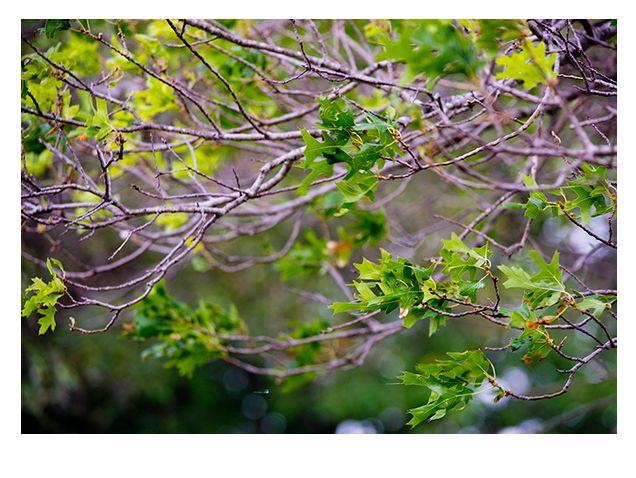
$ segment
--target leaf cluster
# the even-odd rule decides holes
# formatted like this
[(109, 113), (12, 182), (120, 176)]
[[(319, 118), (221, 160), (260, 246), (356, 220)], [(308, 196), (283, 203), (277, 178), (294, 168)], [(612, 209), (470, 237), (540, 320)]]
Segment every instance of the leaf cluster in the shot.
[[(348, 171), (343, 180), (337, 183), (337, 187), (344, 197), (342, 209), (348, 209), (364, 197), (375, 200), (374, 192), (379, 181), (379, 171), (384, 165), (386, 160), (394, 158), (395, 154), (400, 152), (399, 145), (395, 138), (398, 134), (395, 120), (390, 118), (386, 119), (367, 113), (365, 122), (356, 124), (352, 113), (340, 98), (333, 101), (325, 98), (316, 100), (322, 105), (319, 111), (321, 121), (316, 124), (317, 128), (322, 130), (322, 141), (317, 140), (305, 128), (301, 132), (306, 147), (304, 152), (305, 160), (299, 166), (305, 169), (312, 169), (311, 173), (305, 177), (297, 191), (299, 195), (306, 195), (310, 186), (321, 174), (329, 178), (333, 173), (333, 164), (344, 163)], [(318, 161), (319, 156), (324, 159)]]
[(167, 293), (164, 282), (160, 281), (146, 298), (139, 303), (132, 323), (124, 325), (124, 331), (120, 337), (135, 338), (139, 343), (152, 339), (157, 342), (142, 352), (142, 358), (166, 358), (165, 367), (176, 367), (181, 375), (191, 376), (196, 368), (212, 360), (223, 357), (225, 353), (224, 346), (228, 341), (218, 338), (216, 334), (226, 334), (241, 335), (247, 332), (246, 326), (233, 307), (227, 312), (217, 305), (202, 301), (196, 310), (191, 309), (187, 304), (177, 301)]
[[(291, 355), (293, 363), (293, 368), (298, 368), (312, 365), (318, 363), (325, 354), (325, 348), (323, 342), (317, 341), (312, 341), (305, 344), (294, 347), (293, 350), (287, 350), (287, 355)], [(323, 319), (317, 319), (310, 322), (288, 321), (288, 325), (295, 328), (287, 335), (293, 339), (303, 339), (317, 336), (329, 327), (331, 324)], [(316, 371), (311, 371), (300, 374), (285, 377), (281, 387), (282, 393), (287, 393), (311, 383), (315, 380), (318, 375)]]
[(494, 367), (480, 349), (458, 353), (450, 352), (446, 354), (453, 360), (443, 361), (439, 360), (433, 364), (420, 364), (416, 367), (420, 374), (405, 372), (399, 378), (404, 385), (412, 385), (423, 386), (432, 391), (427, 404), (408, 411), (414, 416), (407, 424), (415, 426), (424, 421), (431, 421), (441, 419), (451, 410), (462, 410), (473, 397), (476, 389), (480, 387), (485, 380), (494, 379)]
[(351, 214), (357, 221), (345, 227), (338, 227), (338, 240), (328, 240), (324, 238), (318, 238), (313, 230), (309, 229), (305, 234), (305, 241), (296, 241), (289, 252), (276, 263), (281, 271), (281, 280), (285, 281), (296, 275), (305, 275), (323, 271), (326, 263), (332, 264), (339, 268), (345, 267), (349, 262), (351, 255), (357, 250), (368, 244), (372, 247), (376, 247), (381, 240), (388, 234), (385, 214), (381, 211), (376, 212), (352, 209)]
[(596, 296), (587, 297), (577, 303), (573, 292), (568, 291), (563, 281), (562, 272), (559, 266), (559, 254), (556, 250), (549, 264), (535, 251), (531, 251), (530, 255), (540, 270), (532, 276), (523, 268), (499, 264), (498, 268), (509, 278), (502, 284), (508, 289), (523, 289), (523, 304), (515, 309), (499, 309), (511, 319), (507, 327), (512, 328), (523, 328), (522, 334), (517, 338), (511, 340), (509, 344), (511, 351), (515, 351), (526, 345), (528, 349), (526, 354), (521, 359), (526, 363), (530, 363), (535, 358), (542, 361), (556, 345), (545, 326), (559, 320), (568, 309), (580, 312), (584, 310), (589, 310), (596, 315), (602, 313), (606, 305)]
[(324, 238), (318, 238), (313, 230), (306, 231), (305, 238), (306, 242), (296, 241), (290, 251), (276, 263), (281, 271), (281, 280), (285, 281), (296, 275), (306, 275), (322, 270), (324, 262), (329, 260), (329, 251), (327, 248), (327, 240)]
[(56, 327), (55, 316), (57, 309), (56, 305), (58, 300), (65, 294), (67, 289), (62, 281), (53, 268), (52, 263), (59, 267), (62, 272), (64, 271), (60, 262), (55, 259), (47, 259), (47, 267), (52, 279), (48, 283), (37, 277), (32, 278), (32, 284), (23, 291), (21, 297), (22, 307), (21, 316), (27, 318), (35, 311), (42, 316), (38, 321), (40, 325), (39, 334), (44, 334), (49, 328), (53, 331)]
[(541, 270), (532, 276), (525, 270), (519, 267), (510, 267), (506, 265), (498, 265), (498, 269), (508, 276), (508, 280), (503, 284), (507, 288), (520, 288), (524, 290), (524, 301), (528, 303), (533, 310), (539, 307), (548, 307), (557, 303), (562, 296), (568, 294), (562, 280), (562, 272), (559, 268), (559, 254), (556, 250), (549, 265), (536, 251), (531, 251), (530, 255), (539, 266)]
[[(441, 327), (445, 325), (446, 318), (452, 315), (453, 309), (458, 303), (471, 304), (477, 301), (477, 291), (485, 286), (483, 281), (489, 272), (490, 264), (488, 257), (492, 254), (486, 245), (478, 248), (470, 249), (453, 233), (452, 240), (444, 241), (444, 247), (440, 253), (442, 260), (426, 269), (415, 265), (403, 258), (392, 259), (392, 255), (381, 248), (382, 256), (379, 263), (374, 263), (365, 258), (361, 264), (354, 264), (359, 272), (359, 281), (352, 282), (358, 292), (356, 303), (336, 303), (329, 307), (336, 313), (352, 311), (370, 312), (380, 310), (387, 314), (399, 308), (405, 327), (409, 328), (419, 320), (429, 318), (429, 335), (433, 334)], [(435, 281), (432, 276), (436, 264), (443, 267), (442, 273), (451, 276), (450, 281)], [(478, 270), (484, 273), (483, 277), (477, 279)]]
[(378, 60), (390, 59), (406, 62), (407, 69), (401, 80), (405, 83), (411, 81), (418, 75), (425, 75), (428, 88), (432, 88), (439, 79), (450, 75), (459, 74), (472, 79), (491, 57), (497, 54), (500, 44), (517, 39), (521, 36), (523, 24), (516, 20), (460, 20), (461, 27), (451, 20), (426, 19), (428, 20), (406, 20), (399, 23), (400, 37), (395, 41), (389, 32), (384, 32), (376, 29), (373, 34), (384, 49), (378, 56)]

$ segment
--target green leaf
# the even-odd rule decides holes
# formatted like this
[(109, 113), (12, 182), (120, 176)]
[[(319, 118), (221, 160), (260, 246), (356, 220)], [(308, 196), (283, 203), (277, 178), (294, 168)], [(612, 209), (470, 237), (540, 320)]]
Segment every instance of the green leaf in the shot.
[(361, 132), (367, 131), (368, 135), (372, 133), (368, 131), (374, 129), (378, 131), (378, 138), (382, 144), (385, 144), (392, 141), (393, 139), (388, 130), (396, 127), (396, 121), (387, 121), (368, 113), (365, 116), (366, 122), (354, 126), (354, 130)]
[(380, 160), (380, 155), (388, 149), (388, 146), (365, 143), (360, 148), (357, 153), (356, 152), (352, 158), (347, 155), (349, 159), (346, 161), (349, 163), (350, 169), (349, 173), (343, 178), (343, 181), (348, 181), (361, 172), (367, 172), (374, 167), (377, 161)]
[[(382, 255), (379, 264), (374, 264), (365, 258), (361, 264), (354, 264), (360, 272), (360, 279), (374, 281), (365, 283), (361, 282), (353, 282), (360, 296), (356, 303), (346, 304), (337, 303), (330, 306), (336, 313), (354, 310), (365, 311), (381, 310), (387, 314), (400, 307), (400, 318), (404, 318), (406, 328), (410, 326), (430, 311), (417, 307), (424, 301), (436, 297), (420, 284), (420, 280), (434, 287), (435, 283), (430, 278), (432, 267), (427, 270), (415, 267), (407, 260), (403, 258), (394, 261), (391, 254), (381, 248)], [(445, 304), (440, 303), (436, 306), (443, 308)]]
[[(360, 278), (364, 280), (379, 280), (382, 276), (383, 266), (374, 263), (363, 257), (363, 261), (361, 264), (357, 264), (353, 265), (360, 271)], [(383, 255), (387, 252), (383, 249), (381, 249)]]
[(503, 56), (496, 60), (498, 64), (506, 67), (504, 71), (496, 74), (496, 79), (502, 79), (509, 78), (523, 80), (524, 89), (532, 89), (538, 82), (548, 85), (557, 76), (553, 71), (553, 67), (557, 56), (553, 53), (546, 57), (546, 47), (545, 43), (541, 42), (535, 47), (530, 41), (524, 41), (522, 45), (522, 51), (514, 54), (509, 57)]
[(551, 283), (544, 281), (534, 282), (527, 272), (517, 267), (510, 267), (500, 264), (499, 269), (507, 275), (508, 279), (503, 285), (507, 288), (519, 288), (524, 289), (524, 300), (529, 300), (529, 305), (533, 308), (540, 306), (547, 306), (555, 304), (565, 291), (562, 286), (553, 282)]
[(353, 303), (335, 303), (327, 307), (334, 310), (333, 314), (336, 314), (353, 311), (363, 311), (372, 310), (373, 308), (369, 306), (364, 305), (358, 301)]
[[(298, 196), (302, 196), (307, 194), (310, 186), (320, 175), (331, 176), (333, 172), (333, 166), (334, 162), (338, 162), (341, 154), (347, 154), (340, 150), (336, 151), (336, 142), (325, 132), (323, 132), (324, 142), (320, 142), (311, 136), (304, 128), (301, 133), (306, 145), (304, 152), (305, 160), (299, 166), (303, 168), (311, 168), (314, 170), (306, 177), (305, 177), (297, 191)], [(329, 156), (329, 160), (314, 162), (318, 157), (326, 154)]]
[(325, 153), (329, 153), (334, 154), (335, 152), (336, 144), (328, 134), (329, 133), (323, 131), (324, 142), (321, 142), (314, 138), (306, 129), (302, 129), (301, 134), (305, 143), (306, 147), (303, 153), (306, 159), (301, 165), (301, 167), (306, 168), (310, 167), (316, 158), (317, 158)]
[(354, 285), (362, 298), (365, 301), (369, 301), (376, 298), (376, 296), (367, 285), (366, 283), (362, 282), (358, 282), (354, 281)]
[(521, 203), (505, 203), (500, 205), (500, 207), (504, 209), (523, 209), (527, 206), (525, 204)]
[(477, 266), (481, 266), (486, 263), (488, 257), (492, 255), (492, 252), (488, 250), (487, 244), (479, 248), (470, 249), (463, 243), (455, 233), (452, 233), (451, 240), (442, 240), (445, 249), (456, 252), (467, 254), (475, 260)]
[(191, 376), (198, 367), (213, 360), (223, 357), (225, 353), (222, 347), (229, 341), (216, 338), (214, 332), (229, 335), (244, 335), (246, 331), (245, 325), (238, 315), (235, 307), (225, 310), (218, 306), (201, 300), (196, 311), (171, 297), (166, 290), (164, 282), (160, 281), (154, 287), (150, 294), (138, 304), (133, 323), (125, 325), (124, 330), (120, 337), (133, 338), (139, 342), (153, 339), (159, 342), (142, 351), (142, 358), (166, 358), (165, 367), (176, 367), (181, 375)]
[(471, 251), (459, 238), (455, 233), (452, 233), (451, 240), (442, 240), (445, 248), (451, 251), (464, 253), (469, 254)]
[(583, 310), (589, 310), (593, 315), (597, 316), (603, 312), (606, 308), (605, 303), (599, 300), (592, 296), (585, 298), (582, 302), (577, 303), (577, 307)]
[(24, 299), (22, 307), (21, 316), (27, 318), (35, 311), (39, 308), (39, 303), (36, 299), (36, 296), (29, 299), (26, 298), (26, 295), (23, 295)]
[(578, 207), (580, 210), (580, 215), (582, 224), (587, 224), (592, 216), (591, 209), (593, 206), (595, 209), (595, 216), (607, 213), (612, 211), (611, 205), (607, 205), (605, 197), (608, 193), (608, 188), (604, 185), (573, 185), (573, 183), (568, 183), (571, 185), (568, 189), (577, 195), (577, 199), (565, 202), (564, 208), (569, 211)]
[(320, 175), (324, 175), (326, 177), (330, 177), (333, 173), (333, 166), (326, 161), (320, 161), (313, 164), (313, 169), (311, 173), (304, 178), (296, 192), (298, 196), (303, 196), (307, 194), (312, 183), (317, 180)]
[[(444, 260), (441, 264), (445, 266), (442, 272), (447, 275), (449, 272), (454, 280), (459, 280), (467, 271), (469, 274), (469, 278), (472, 282), (480, 269), (485, 269), (490, 266), (488, 258), (492, 253), (488, 248), (488, 244), (478, 248), (470, 249), (461, 241), (454, 232), (450, 240), (442, 240), (444, 247), (440, 252), (440, 254)], [(458, 253), (465, 254), (469, 257), (465, 259), (460, 257)]]
[(480, 19), (478, 20), (460, 20), (463, 26), (470, 28), (475, 36), (475, 42), (478, 47), (487, 51), (490, 57), (494, 57), (498, 52), (502, 45), (509, 42), (520, 39), (523, 35), (523, 30), (528, 28), (524, 20), (510, 19)]
[(101, 98), (96, 98), (96, 104), (97, 108), (95, 111), (95, 117), (97, 121), (98, 119), (98, 124), (108, 124), (109, 120), (108, 117), (107, 104), (105, 100)]
[(58, 300), (66, 292), (67, 288), (54, 271), (52, 264), (54, 263), (64, 272), (62, 265), (59, 261), (55, 259), (47, 258), (47, 268), (53, 279), (48, 283), (37, 277), (32, 278), (32, 284), (26, 288), (22, 296), (22, 307), (21, 316), (27, 318), (35, 311), (43, 316), (37, 321), (40, 325), (39, 334), (44, 334), (48, 329), (55, 330), (55, 315), (57, 311), (56, 305)]
[(473, 397), (475, 388), (479, 387), (489, 375), (491, 368), (494, 377), (494, 367), (481, 350), (475, 350), (459, 353), (447, 353), (453, 359), (449, 361), (438, 361), (433, 364), (420, 364), (417, 368), (421, 374), (405, 372), (399, 378), (404, 385), (412, 385), (423, 386), (431, 390), (428, 403), (422, 406), (408, 410), (414, 416), (407, 424), (414, 426), (424, 421), (436, 420), (444, 417), (449, 410), (462, 410)]
[(428, 309), (421, 307), (414, 307), (407, 309), (408, 311), (403, 318), (403, 326), (408, 329), (412, 327), (416, 323), (423, 318)]
[(474, 279), (477, 269), (474, 260), (471, 258), (465, 259), (461, 258), (458, 254), (454, 253), (448, 257), (444, 257), (445, 261), (444, 262), (445, 267), (442, 272), (447, 275), (449, 272), (454, 280), (460, 279), (464, 273), (469, 272), (471, 279)]
[(142, 119), (146, 121), (156, 115), (166, 111), (177, 110), (179, 105), (175, 100), (174, 91), (170, 86), (153, 77), (148, 77), (147, 82), (148, 89), (135, 93), (134, 96), (136, 103), (136, 109)]
[(96, 127), (92, 126), (91, 126), (87, 128), (85, 132), (87, 138), (95, 137), (96, 136), (100, 133), (100, 129)]
[(512, 319), (508, 325), (509, 327), (514, 328), (525, 327), (526, 321), (532, 321), (536, 320), (535, 312), (529, 308), (528, 304), (524, 303), (521, 307), (513, 310), (507, 310), (502, 308), (501, 311), (510, 317)]
[(497, 267), (508, 276), (508, 280), (504, 283), (504, 287), (509, 288), (518, 288), (525, 289), (527, 298), (530, 300), (530, 306), (534, 308), (540, 305), (545, 306), (552, 305), (557, 302), (561, 294), (566, 293), (565, 287), (562, 281), (562, 272), (559, 268), (558, 261), (558, 251), (556, 251), (550, 264), (547, 264), (536, 251), (532, 251), (530, 254), (535, 261), (540, 266), (540, 271), (532, 277), (524, 270), (517, 267), (510, 267), (503, 265)]
[(55, 19), (47, 19), (45, 23), (44, 31), (47, 38), (51, 38), (58, 32), (67, 30), (71, 28), (71, 21), (67, 19), (61, 19), (63, 20)]
[(100, 129), (98, 134), (95, 136), (96, 141), (103, 141), (110, 133), (113, 129), (113, 128), (108, 125), (105, 125)]
[(86, 133), (87, 137), (96, 136), (96, 141), (103, 141), (114, 128), (109, 120), (106, 101), (101, 98), (96, 98), (96, 108), (91, 103), (91, 107), (93, 110), (93, 117), (87, 121), (86, 126), (89, 127)]
[(52, 294), (50, 290), (46, 290), (46, 295), (39, 297), (39, 305), (49, 308), (53, 308), (55, 313), (55, 306), (57, 302), (57, 300), (63, 295), (59, 294)]
[(53, 262), (64, 274), (64, 270), (62, 265), (60, 261), (56, 259), (51, 258), (47, 258), (46, 265), (47, 263), (47, 268), (51, 276), (55, 278), (56, 274), (52, 266)]
[(426, 87), (431, 88), (437, 79), (454, 74), (460, 74), (470, 77), (474, 76), (484, 63), (478, 54), (478, 50), (471, 38), (466, 36), (450, 20), (405, 20), (400, 37), (397, 41), (393, 41), (383, 33), (378, 33), (378, 39), (385, 49), (377, 58), (378, 60), (387, 59), (393, 59), (405, 62), (407, 66), (406, 74), (401, 78), (401, 83), (405, 83), (411, 80), (418, 74), (424, 74), (430, 80)]
[(456, 282), (459, 287), (458, 292), (460, 297), (467, 297), (473, 302), (477, 302), (477, 290), (485, 288), (484, 280), (482, 279), (478, 281), (468, 281), (460, 280)]
[(38, 312), (43, 316), (37, 321), (40, 325), (39, 334), (40, 335), (44, 334), (50, 327), (53, 332), (56, 326), (55, 318), (54, 318), (56, 311), (56, 307), (46, 307), (48, 308), (38, 309)]
[[(545, 210), (547, 207), (551, 207), (553, 212), (553, 218), (558, 214), (558, 208), (552, 204), (548, 204), (548, 199), (542, 191), (531, 191), (529, 194), (529, 198), (526, 204), (526, 211), (525, 216), (531, 218), (535, 218), (540, 212)], [(521, 174), (522, 178), (526, 187), (531, 188), (539, 187), (534, 178)]]
[(505, 265), (499, 265), (498, 268), (508, 276), (508, 280), (504, 283), (504, 287), (509, 288), (534, 288), (534, 284), (530, 281), (530, 275), (524, 270), (517, 267), (509, 267)]
[(428, 334), (430, 338), (433, 335), (442, 327), (446, 325), (446, 316), (439, 314), (437, 314), (432, 311), (428, 310), (427, 312), (431, 313), (429, 321), (429, 332)]
[(363, 198), (367, 197), (374, 202), (375, 196), (374, 192), (377, 187), (379, 180), (373, 173), (369, 173), (365, 174), (359, 173), (352, 182), (340, 182), (336, 183), (336, 186), (343, 195), (345, 204), (355, 204)]
[(559, 287), (559, 289), (564, 291), (565, 287), (562, 281), (562, 272), (559, 267), (559, 255), (558, 251), (555, 251), (551, 263), (547, 264), (536, 251), (531, 251), (530, 255), (541, 268), (540, 272), (534, 275), (530, 280), (534, 283), (536, 283), (541, 280), (544, 280)]
[(526, 364), (530, 364), (536, 357), (540, 361), (546, 358), (548, 354), (552, 351), (550, 344), (552, 340), (549, 336), (545, 327), (541, 326), (536, 329), (526, 328), (519, 338), (520, 341), (525, 343), (528, 347), (528, 352), (521, 358)]
[(318, 128), (328, 129), (334, 131), (337, 135), (341, 135), (345, 138), (348, 136), (341, 130), (349, 130), (354, 128), (354, 118), (352, 113), (346, 106), (342, 100), (338, 99), (331, 101), (326, 98), (319, 98), (315, 101), (322, 105), (319, 112), (322, 122), (317, 124)]

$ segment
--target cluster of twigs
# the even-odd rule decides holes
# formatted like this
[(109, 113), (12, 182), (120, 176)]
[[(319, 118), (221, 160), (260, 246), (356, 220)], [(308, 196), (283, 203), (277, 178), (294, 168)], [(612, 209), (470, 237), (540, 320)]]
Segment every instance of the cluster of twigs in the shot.
[[(56, 143), (42, 142), (65, 174), (53, 183), (41, 184), (22, 163), (22, 231), (43, 234), (66, 266), (63, 279), (69, 291), (57, 305), (66, 309), (93, 306), (109, 311), (110, 319), (102, 328), (88, 329), (73, 325), (71, 329), (90, 334), (108, 330), (125, 310), (143, 300), (163, 277), (196, 249), (213, 267), (230, 273), (257, 264), (277, 261), (289, 251), (301, 228), (306, 207), (316, 199), (336, 190), (336, 184), (347, 172), (337, 164), (332, 177), (317, 179), (305, 196), (296, 195), (299, 162), (303, 157), (302, 127), (317, 137), (321, 131), (310, 127), (319, 119), (317, 97), (342, 98), (357, 116), (368, 111), (347, 94), (354, 90), (363, 95), (395, 94), (403, 104), (418, 106), (427, 128), (410, 128), (414, 117), (399, 117), (399, 140), (404, 153), (381, 169), (376, 207), (386, 204), (403, 192), (413, 176), (436, 174), (444, 181), (473, 195), (480, 212), (470, 223), (440, 216), (437, 228), (449, 223), (461, 228), (460, 239), (473, 234), (476, 242), (487, 241), (508, 256), (525, 247), (532, 220), (528, 219), (514, 244), (501, 244), (488, 234), (504, 203), (529, 192), (562, 187), (583, 163), (615, 169), (617, 149), (604, 131), (616, 124), (616, 48), (608, 42), (617, 30), (607, 21), (527, 20), (535, 40), (542, 40), (557, 57), (555, 68), (559, 80), (536, 95), (521, 87), (519, 80), (496, 80), (494, 61), (488, 64), (473, 85), (441, 79), (433, 92), (426, 89), (421, 77), (406, 85), (398, 82), (403, 65), (389, 60), (375, 61), (379, 47), (371, 43), (353, 22), (332, 20), (328, 39), (311, 20), (253, 22), (250, 32), (242, 36), (214, 21), (192, 20), (166, 21), (179, 42), (164, 44), (169, 53), (198, 61), (201, 69), (212, 74), (212, 81), (190, 88), (184, 75), (156, 57), (141, 65), (127, 45), (132, 41), (119, 29), (118, 44), (83, 28), (80, 32), (119, 59), (137, 66), (139, 82), (151, 77), (171, 90), (178, 105), (178, 127), (173, 115), (164, 115), (166, 122), (144, 120), (130, 103), (133, 91), (144, 87), (129, 78), (113, 91), (104, 87), (105, 78), (83, 78), (48, 57), (28, 37), (23, 37), (24, 48), (46, 61), (71, 92), (82, 91), (106, 101), (111, 112), (126, 111), (136, 119), (132, 125), (113, 129), (114, 140), (106, 143), (69, 137), (68, 131), (85, 124), (39, 108), (22, 106), (21, 111), (48, 123), (56, 133)], [(400, 320), (383, 325), (367, 315), (308, 339), (277, 340), (266, 337), (221, 337), (235, 342), (226, 348), (228, 361), (251, 372), (280, 376), (361, 364), (374, 344), (402, 329)], [(353, 350), (319, 364), (294, 369), (260, 368), (236, 357), (259, 355), (273, 362), (272, 353), (311, 342), (344, 338), (361, 340)], [(283, 114), (268, 118), (252, 114), (249, 102), (202, 54), (212, 48), (257, 73), (251, 81)], [(218, 246), (240, 236), (259, 234), (285, 221), (295, 224), (287, 242), (277, 253), (259, 257), (226, 255)], [(77, 258), (76, 252), (109, 231), (116, 231), (122, 242), (99, 264), (88, 264)], [(197, 149), (208, 144), (233, 147), (233, 156), (220, 171), (209, 175), (197, 162)], [(216, 44), (220, 39), (267, 56), (273, 66), (264, 69)], [(401, 247), (418, 247), (429, 230), (408, 234), (396, 225), (392, 240)], [(608, 239), (603, 238), (572, 216), (567, 216), (577, 226), (599, 241), (599, 247), (616, 248), (610, 217)], [(603, 349), (616, 345), (611, 337), (587, 357), (575, 360), (564, 393), (577, 369)], [(525, 186), (518, 172), (534, 177), (545, 171), (551, 181), (538, 188)], [(158, 225), (158, 219), (179, 212), (188, 217), (173, 230)], [(585, 257), (565, 270), (580, 283), (583, 293), (596, 293), (574, 274), (585, 264)], [(330, 267), (330, 275), (346, 290), (345, 282), (336, 267)], [(238, 126), (222, 127), (220, 119), (229, 113)], [(70, 191), (82, 191), (85, 201), (71, 201)], [(23, 251), (23, 257), (45, 267), (44, 261)], [(291, 48), (276, 44), (281, 38), (295, 40)], [(134, 153), (140, 160), (124, 165), (123, 158)], [(122, 277), (121, 282), (107, 283), (101, 277)], [(162, 154), (165, 167), (157, 165), (156, 154)], [(384, 188), (394, 181), (401, 182), (397, 189)], [(372, 112), (383, 119), (386, 107)], [(189, 154), (175, 152), (186, 145)], [(479, 161), (466, 161), (481, 153)]]

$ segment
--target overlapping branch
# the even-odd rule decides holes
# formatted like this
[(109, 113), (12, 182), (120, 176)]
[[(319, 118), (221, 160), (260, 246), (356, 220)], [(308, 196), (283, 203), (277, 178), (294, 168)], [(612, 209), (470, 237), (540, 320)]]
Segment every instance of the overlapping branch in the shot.
[[(84, 334), (107, 331), (126, 310), (144, 300), (170, 270), (196, 253), (211, 267), (230, 272), (278, 260), (288, 253), (307, 218), (306, 206), (336, 190), (347, 170), (337, 163), (331, 176), (316, 179), (306, 195), (296, 195), (302, 175), (298, 170), (305, 148), (300, 128), (321, 139), (322, 130), (311, 126), (319, 120), (317, 98), (344, 99), (356, 118), (369, 114), (386, 119), (386, 106), (361, 105), (360, 97), (395, 96), (403, 107), (418, 108), (418, 115), (398, 117), (402, 151), (379, 171), (378, 205), (392, 201), (412, 177), (435, 173), (448, 184), (479, 197), (478, 215), (465, 225), (463, 216), (437, 218), (442, 223), (459, 226), (461, 240), (473, 234), (476, 245), (485, 241), (509, 255), (524, 248), (532, 222), (529, 218), (513, 243), (507, 245), (491, 235), (495, 221), (502, 213), (501, 205), (532, 192), (553, 190), (564, 185), (584, 163), (615, 170), (617, 147), (600, 128), (616, 123), (615, 103), (595, 104), (595, 99), (611, 100), (616, 94), (615, 70), (604, 69), (589, 48), (615, 50), (608, 41), (616, 31), (606, 21), (596, 24), (546, 20), (528, 21), (529, 27), (558, 57), (554, 73), (560, 81), (540, 86), (540, 94), (529, 93), (518, 80), (496, 80), (493, 62), (482, 70), (473, 84), (442, 80), (435, 91), (426, 90), (420, 78), (403, 84), (398, 78), (404, 66), (398, 61), (375, 60), (376, 51), (353, 23), (354, 35), (346, 33), (344, 23), (333, 21), (329, 37), (312, 21), (261, 22), (243, 37), (209, 20), (166, 20), (173, 37), (162, 44), (167, 56), (178, 50), (184, 70), (161, 58), (161, 50), (145, 53), (119, 30), (118, 41), (82, 29), (85, 39), (97, 43), (135, 75), (111, 92), (92, 77), (85, 78), (23, 37), (25, 48), (41, 58), (59, 81), (58, 96), (69, 90), (74, 98), (81, 92), (106, 103), (109, 116), (100, 124), (92, 123), (95, 131), (113, 130), (104, 142), (71, 133), (87, 123), (67, 116), (59, 104), (44, 112), (37, 103), (25, 101), (20, 111), (34, 122), (46, 125), (57, 140), (40, 142), (53, 155), (51, 173), (43, 183), (28, 168), (23, 151), (21, 214), (25, 233), (41, 233), (50, 241), (51, 251), (64, 256), (69, 270), (59, 271), (69, 289), (57, 305), (69, 309), (96, 305), (112, 314), (105, 326), (92, 329), (71, 326)], [(380, 324), (366, 317), (346, 323), (351, 329), (321, 334), (303, 340), (216, 335), (222, 339), (249, 345), (222, 345), (226, 360), (253, 373), (280, 377), (362, 364), (373, 344), (402, 330), (400, 321)], [(270, 354), (314, 342), (328, 342), (356, 337), (357, 345), (320, 364), (290, 368), (255, 366), (237, 357), (258, 355), (272, 361)], [(293, 223), (286, 243), (268, 256), (225, 254), (221, 245), (240, 236), (256, 235), (286, 223)], [(146, 118), (141, 102), (130, 99), (152, 79), (179, 105), (169, 113)], [(75, 252), (107, 231), (115, 231), (121, 240), (118, 246), (86, 264)], [(577, 370), (616, 342), (606, 328), (597, 348), (568, 370), (568, 381), (560, 392), (536, 397), (505, 393), (525, 401), (564, 394)], [(435, 311), (454, 320), (473, 315), (503, 326), (497, 303), (478, 306), (466, 303), (464, 312)], [(246, 86), (227, 76), (219, 57), (254, 72)], [(605, 239), (564, 211), (569, 220), (605, 246), (616, 248), (609, 219), (609, 239)], [(418, 244), (427, 232), (400, 234), (399, 225), (391, 234), (396, 244)], [(200, 158), (209, 158), (208, 148), (223, 150), (219, 168), (209, 168)], [(590, 321), (602, 324), (590, 311), (583, 311), (584, 321), (559, 326), (580, 331)], [(330, 274), (338, 285), (346, 284), (338, 268), (331, 265)], [(570, 273), (582, 285), (582, 295), (592, 290), (573, 274), (584, 264), (575, 263)], [(524, 185), (521, 174), (544, 179), (535, 186)], [(44, 260), (23, 252), (23, 257), (45, 267)], [(244, 94), (242, 86), (258, 89), (258, 97)], [(189, 86), (185, 69), (200, 77)], [(267, 116), (262, 111), (273, 105), (277, 111)], [(392, 191), (389, 184), (400, 180), (400, 189)], [(126, 269), (124, 278), (112, 273)], [(237, 54), (238, 48), (254, 56)]]

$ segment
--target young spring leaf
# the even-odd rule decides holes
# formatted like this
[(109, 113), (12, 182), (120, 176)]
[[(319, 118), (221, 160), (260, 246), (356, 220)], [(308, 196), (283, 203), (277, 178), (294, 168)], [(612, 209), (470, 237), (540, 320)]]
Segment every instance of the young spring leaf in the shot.
[(551, 284), (558, 286), (561, 290), (565, 290), (565, 287), (562, 281), (562, 272), (559, 267), (559, 252), (555, 250), (551, 263), (549, 264), (544, 261), (537, 251), (530, 251), (530, 255), (540, 267), (540, 272), (531, 277), (531, 281), (536, 282), (544, 280)]
[(568, 294), (562, 281), (562, 273), (559, 268), (558, 263), (558, 253), (556, 251), (550, 264), (547, 264), (534, 250), (530, 254), (541, 269), (534, 277), (524, 270), (518, 267), (511, 267), (504, 265), (499, 265), (498, 268), (509, 277), (503, 284), (505, 288), (519, 288), (524, 290), (524, 297), (533, 309), (540, 306), (545, 307), (556, 304), (563, 294)]
[(41, 335), (45, 333), (49, 328), (54, 332), (56, 326), (55, 317), (56, 310), (55, 307), (48, 307), (43, 309), (38, 309), (38, 312), (43, 316), (38, 320), (38, 324), (40, 324), (40, 328), (37, 334)]
[(64, 270), (60, 261), (53, 259), (47, 259), (47, 267), (52, 277), (51, 281), (47, 283), (38, 277), (32, 278), (32, 284), (26, 288), (22, 296), (22, 307), (21, 316), (27, 318), (36, 310), (42, 317), (37, 321), (40, 325), (39, 334), (44, 334), (49, 328), (53, 331), (56, 327), (55, 316), (57, 309), (56, 305), (58, 300), (63, 296), (67, 289), (52, 267), (52, 263), (56, 264), (64, 275)]
[(529, 89), (533, 88), (537, 83), (542, 83), (548, 85), (557, 77), (553, 71), (553, 67), (556, 60), (556, 54), (553, 53), (546, 56), (546, 47), (545, 43), (541, 42), (535, 47), (529, 40), (522, 43), (522, 51), (509, 56), (501, 56), (496, 63), (506, 67), (504, 71), (496, 74), (496, 79), (502, 79), (509, 78), (523, 80), (523, 84), (524, 88)]

